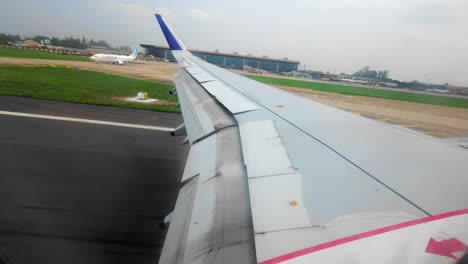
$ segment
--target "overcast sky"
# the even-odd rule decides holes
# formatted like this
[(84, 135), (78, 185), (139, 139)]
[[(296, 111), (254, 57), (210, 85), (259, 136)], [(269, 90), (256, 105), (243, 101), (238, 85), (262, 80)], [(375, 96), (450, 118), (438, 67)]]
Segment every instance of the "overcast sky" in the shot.
[(390, 70), (390, 77), (406, 81), (417, 80), (424, 82), (441, 83), (447, 82), (457, 85), (468, 85), (468, 0), (311, 0), (251, 0), (225, 1), (205, 0), (201, 1), (153, 0), (0, 0), (0, 32), (27, 35), (41, 34), (60, 37), (73, 36), (106, 40), (114, 45), (135, 45), (142, 43), (167, 45), (153, 16), (154, 12), (161, 12), (189, 49), (212, 50), (218, 49), (223, 52), (235, 52), (298, 60), (309, 69), (339, 73), (343, 72), (352, 73), (366, 65), (377, 70)]

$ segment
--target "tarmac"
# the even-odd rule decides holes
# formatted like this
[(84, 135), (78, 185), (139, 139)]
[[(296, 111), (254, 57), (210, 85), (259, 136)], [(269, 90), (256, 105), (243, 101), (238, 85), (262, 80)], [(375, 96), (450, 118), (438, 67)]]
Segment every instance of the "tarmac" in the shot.
[[(183, 137), (172, 137), (165, 131), (101, 124), (0, 114), (0, 263), (153, 263), (157, 263), (166, 233), (159, 228), (159, 221), (173, 209), (181, 185), (180, 180), (189, 146), (179, 144)], [(181, 115), (177, 114), (68, 103), (34, 99), (0, 96), (0, 111), (13, 112), (81, 119), (123, 123), (140, 126), (177, 127), (182, 121)]]

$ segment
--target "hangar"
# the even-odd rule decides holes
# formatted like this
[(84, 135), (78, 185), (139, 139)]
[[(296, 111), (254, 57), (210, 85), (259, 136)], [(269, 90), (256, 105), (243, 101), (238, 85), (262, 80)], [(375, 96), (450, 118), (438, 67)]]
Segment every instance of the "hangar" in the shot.
[[(193, 50), (189, 50), (192, 54), (208, 62), (219, 66), (236, 69), (244, 69), (244, 66), (247, 66), (272, 72), (289, 72), (298, 70), (300, 62), (287, 59), (288, 58), (280, 59), (276, 59), (265, 57), (260, 57), (248, 55), (246, 56), (235, 53), (231, 54), (227, 53)], [(175, 62), (175, 59), (168, 47), (144, 44), (140, 44), (146, 51), (146, 55), (151, 55), (157, 58), (165, 59)]]

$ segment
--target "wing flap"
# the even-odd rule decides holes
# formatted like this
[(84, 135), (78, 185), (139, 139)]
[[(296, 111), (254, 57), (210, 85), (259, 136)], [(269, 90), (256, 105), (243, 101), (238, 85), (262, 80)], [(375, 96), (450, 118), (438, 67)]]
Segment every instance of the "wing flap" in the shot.
[(232, 114), (236, 114), (255, 110), (260, 109), (252, 103), (230, 88), (218, 81), (211, 81), (209, 82), (202, 83), (202, 85), (211, 95), (215, 97), (217, 101), (226, 107)]
[[(200, 67), (196, 66), (192, 66), (184, 68), (193, 76), (195, 74), (203, 73), (204, 71), (205, 70)], [(192, 61), (191, 63), (193, 63)]]
[(190, 75), (209, 93), (221, 104), (229, 110), (232, 114), (236, 114), (255, 110), (259, 109), (257, 106), (241, 95), (237, 92), (209, 74), (202, 67), (196, 66), (196, 62), (190, 59), (191, 66), (185, 68)]
[(159, 261), (160, 264), (179, 263), (183, 263), (184, 252), (186, 247), (186, 243), (187, 235), (191, 220), (191, 213), (193, 209), (193, 202), (195, 198), (196, 191), (198, 184), (198, 180), (196, 179), (182, 187), (179, 193), (174, 211), (171, 214), (171, 220), (169, 228), (161, 254)]
[(214, 77), (209, 74), (205, 72), (198, 72), (200, 73), (191, 74), (199, 83), (203, 83), (205, 82), (217, 80)]
[(252, 213), (254, 229), (256, 236), (263, 236), (265, 233), (302, 228), (310, 227), (311, 223), (307, 211), (304, 206), (302, 191), (302, 177), (299, 172), (292, 174), (284, 174), (267, 177), (253, 178), (249, 179), (250, 200), (252, 208)]
[(184, 121), (187, 132), (187, 136), (190, 142), (193, 142), (197, 139), (205, 135), (214, 131), (214, 123), (210, 119), (207, 112), (203, 109), (205, 104), (210, 103), (205, 101), (208, 97), (204, 94), (196, 94), (188, 88), (196, 83), (186, 76), (183, 71), (176, 74), (175, 81), (178, 96), (183, 116), (184, 116)]
[(216, 135), (204, 139), (198, 143), (191, 146), (182, 178), (182, 183), (189, 179), (198, 175), (199, 175), (201, 181), (205, 181), (215, 176), (216, 170), (216, 162), (217, 158), (215, 150), (216, 149), (217, 139)]
[(271, 120), (261, 120), (263, 121), (243, 122), (239, 124), (240, 128), (244, 161), (246, 164), (248, 176), (250, 178), (271, 176), (274, 175), (290, 174), (297, 173), (288, 155), (285, 147), (273, 121)]

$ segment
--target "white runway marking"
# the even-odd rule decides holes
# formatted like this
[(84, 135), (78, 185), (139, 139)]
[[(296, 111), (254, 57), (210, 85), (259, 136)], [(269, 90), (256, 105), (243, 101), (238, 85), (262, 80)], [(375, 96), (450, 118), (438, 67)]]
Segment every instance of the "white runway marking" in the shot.
[(55, 120), (75, 122), (104, 125), (115, 126), (134, 128), (153, 130), (165, 131), (170, 132), (174, 130), (174, 128), (151, 126), (131, 124), (126, 123), (114, 122), (96, 120), (76, 118), (65, 117), (46, 115), (35, 114), (16, 112), (4, 111), (0, 111), (0, 115), (4, 115), (15, 116), (35, 118), (44, 119)]

